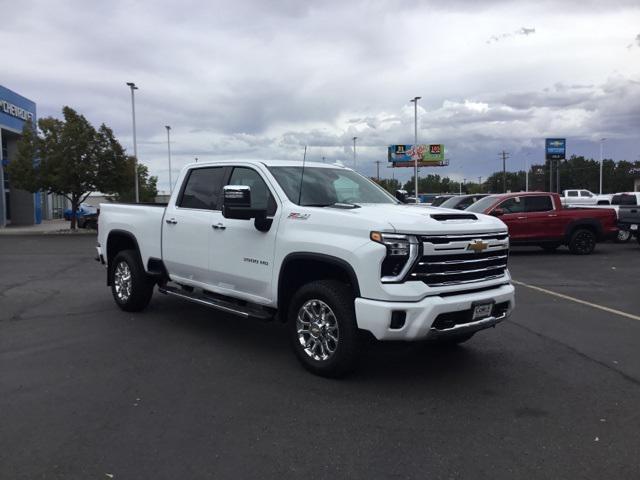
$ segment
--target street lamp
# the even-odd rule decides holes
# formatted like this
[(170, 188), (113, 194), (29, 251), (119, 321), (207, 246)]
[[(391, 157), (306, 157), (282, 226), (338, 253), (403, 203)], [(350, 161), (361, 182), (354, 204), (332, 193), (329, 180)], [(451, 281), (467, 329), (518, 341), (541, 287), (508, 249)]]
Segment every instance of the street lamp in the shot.
[[(410, 100), (410, 102), (414, 103), (414, 149), (418, 148), (417, 147), (418, 141), (417, 113), (417, 109), (418, 101), (422, 98), (417, 96)], [(417, 155), (414, 155), (414, 168), (415, 190), (415, 203), (419, 203), (418, 190), (418, 164)]]
[(608, 139), (604, 138), (600, 138), (600, 163), (599, 184), (599, 194), (602, 195), (603, 187), (603, 146), (604, 142)]
[(171, 160), (171, 154), (170, 137), (170, 133), (171, 127), (167, 124), (165, 127), (167, 131), (167, 137), (168, 155), (169, 175), (170, 193), (172, 193), (173, 185), (172, 179)]
[(356, 170), (356, 141), (358, 137), (354, 136), (353, 139), (353, 156), (354, 170)]
[(135, 103), (134, 90), (137, 90), (139, 88), (132, 82), (125, 83), (130, 87), (131, 93), (132, 113), (133, 133), (134, 155), (134, 174), (135, 196), (135, 202), (139, 204), (139, 198), (138, 171), (137, 167), (138, 163), (137, 146), (136, 131), (135, 108)]

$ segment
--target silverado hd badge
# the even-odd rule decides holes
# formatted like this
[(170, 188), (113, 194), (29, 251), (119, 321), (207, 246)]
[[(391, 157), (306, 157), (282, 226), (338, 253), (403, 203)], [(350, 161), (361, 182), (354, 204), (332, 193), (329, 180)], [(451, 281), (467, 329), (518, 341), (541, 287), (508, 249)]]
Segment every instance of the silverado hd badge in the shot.
[(479, 253), (488, 248), (488, 243), (483, 241), (480, 239), (475, 239), (467, 246), (467, 250), (471, 250), (475, 252), (475, 253)]

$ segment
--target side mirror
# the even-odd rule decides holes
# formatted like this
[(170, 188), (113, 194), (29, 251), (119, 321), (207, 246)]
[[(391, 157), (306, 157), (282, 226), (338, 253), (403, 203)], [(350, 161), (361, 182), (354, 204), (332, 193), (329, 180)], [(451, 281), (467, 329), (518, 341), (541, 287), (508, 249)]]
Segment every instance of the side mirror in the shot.
[(395, 192), (395, 196), (397, 200), (398, 200), (402, 203), (407, 203), (407, 192), (403, 190), (398, 190)]
[(490, 215), (498, 217), (503, 216), (506, 212), (501, 208), (496, 208), (490, 212)]
[(251, 208), (251, 190), (249, 186), (233, 185), (223, 186), (223, 196), (222, 213), (224, 218), (247, 220), (256, 217), (255, 211)]
[(255, 219), (255, 227), (260, 231), (265, 232), (269, 230), (272, 223), (272, 219), (267, 218), (267, 209), (251, 208), (251, 190), (249, 186), (239, 185), (229, 185), (223, 187), (223, 193), (222, 214), (224, 218), (244, 220)]

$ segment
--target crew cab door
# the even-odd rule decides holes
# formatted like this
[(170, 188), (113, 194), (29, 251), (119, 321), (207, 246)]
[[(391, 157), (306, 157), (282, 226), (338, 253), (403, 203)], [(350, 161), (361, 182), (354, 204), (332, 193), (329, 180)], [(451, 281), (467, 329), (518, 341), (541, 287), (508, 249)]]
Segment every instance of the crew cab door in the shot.
[(511, 197), (498, 204), (493, 210), (501, 209), (503, 213), (499, 218), (507, 224), (510, 238), (515, 241), (521, 241), (526, 239), (527, 235), (526, 216), (524, 210), (524, 203), (522, 197)]
[(209, 256), (210, 238), (213, 233), (212, 225), (217, 222), (216, 213), (221, 218), (219, 202), (227, 167), (198, 167), (190, 170), (186, 175), (183, 184), (174, 204), (170, 203), (166, 209), (162, 231), (162, 248), (164, 264), (173, 280), (182, 280), (188, 283), (196, 282), (206, 284), (209, 280)]
[(523, 197), (525, 208), (527, 239), (534, 240), (555, 240), (560, 239), (564, 236), (563, 227), (563, 219), (554, 208), (552, 196), (542, 194)]
[(252, 167), (235, 166), (232, 171), (227, 184), (249, 186), (251, 190), (251, 208), (267, 208), (267, 217), (273, 219), (270, 229), (264, 232), (257, 229), (254, 220), (244, 220), (225, 218), (220, 215), (220, 222), (212, 232), (209, 253), (209, 264), (212, 289), (218, 293), (235, 296), (258, 303), (267, 304), (272, 302), (272, 290), (273, 265), (275, 254), (275, 244), (281, 210), (270, 188), (260, 172)]

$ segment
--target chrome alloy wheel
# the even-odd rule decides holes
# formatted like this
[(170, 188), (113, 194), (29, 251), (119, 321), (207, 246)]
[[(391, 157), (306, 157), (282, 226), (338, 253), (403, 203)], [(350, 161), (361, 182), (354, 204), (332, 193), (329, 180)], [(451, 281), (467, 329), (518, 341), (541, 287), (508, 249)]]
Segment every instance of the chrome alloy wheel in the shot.
[(316, 299), (312, 299), (303, 304), (299, 310), (296, 321), (296, 327), (299, 341), (305, 352), (308, 356), (317, 361), (328, 361), (336, 352), (339, 340), (339, 329), (337, 320), (335, 315), (331, 308), (324, 302)]
[(120, 302), (127, 302), (131, 295), (132, 285), (132, 276), (130, 268), (127, 262), (121, 261), (116, 266), (114, 274), (114, 283), (116, 295)]

